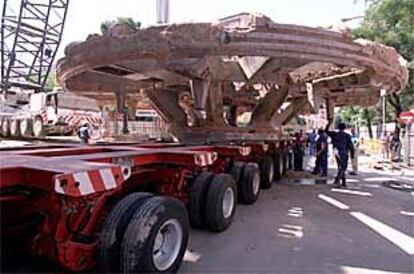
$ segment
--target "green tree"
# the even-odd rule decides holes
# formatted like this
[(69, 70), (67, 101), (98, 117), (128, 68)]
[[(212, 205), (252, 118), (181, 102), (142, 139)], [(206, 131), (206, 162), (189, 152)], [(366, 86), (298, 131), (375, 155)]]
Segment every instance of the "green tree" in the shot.
[(365, 126), (368, 130), (369, 138), (373, 139), (373, 134), (372, 125), (378, 122), (376, 118), (380, 115), (376, 106), (365, 107), (355, 106), (349, 106), (341, 108), (339, 113), (340, 121), (349, 124), (356, 126)]
[(56, 73), (55, 71), (51, 71), (49, 74), (44, 87), (45, 92), (49, 92), (53, 90), (58, 84), (57, 83)]
[(136, 21), (133, 19), (129, 17), (119, 17), (115, 20), (107, 20), (101, 23), (100, 29), (101, 29), (102, 34), (106, 33), (109, 28), (117, 24), (127, 24), (131, 29), (135, 31), (141, 28), (141, 22)]
[(394, 110), (394, 119), (396, 123), (396, 133), (399, 134), (400, 128), (398, 121), (399, 114), (414, 104), (414, 68), (413, 64), (414, 58), (414, 0), (367, 0), (368, 6), (361, 26), (353, 30), (353, 34), (354, 38), (364, 38), (382, 43), (393, 47), (405, 58), (410, 62), (409, 71), (410, 69), (410, 77), (408, 86), (398, 95), (394, 94), (387, 96), (387, 100)]

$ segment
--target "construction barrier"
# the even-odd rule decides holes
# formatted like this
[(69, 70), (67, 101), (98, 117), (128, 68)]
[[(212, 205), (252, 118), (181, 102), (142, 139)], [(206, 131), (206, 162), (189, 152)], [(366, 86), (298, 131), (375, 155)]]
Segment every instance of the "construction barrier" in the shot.
[(360, 150), (364, 152), (366, 154), (372, 155), (376, 155), (380, 154), (381, 150), (381, 141), (377, 139), (367, 139), (369, 140), (364, 140), (361, 142), (360, 143)]

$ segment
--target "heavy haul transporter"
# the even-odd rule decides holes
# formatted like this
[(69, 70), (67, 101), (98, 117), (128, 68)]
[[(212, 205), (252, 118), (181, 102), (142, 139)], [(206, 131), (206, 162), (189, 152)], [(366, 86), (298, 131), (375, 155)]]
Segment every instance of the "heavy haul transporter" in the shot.
[[(291, 139), (280, 130), (295, 114), (319, 111), (324, 106), (331, 118), (333, 106), (376, 104), (382, 90), (389, 93), (401, 91), (407, 84), (408, 74), (405, 62), (392, 48), (366, 41), (352, 41), (347, 31), (337, 32), (316, 28), (277, 24), (262, 15), (240, 14), (212, 23), (197, 23), (152, 27), (134, 32), (122, 25), (105, 36), (92, 36), (85, 42), (71, 44), (65, 51), (66, 56), (58, 63), (58, 77), (61, 84), (70, 91), (95, 97), (115, 96), (121, 110), (129, 94), (144, 90), (160, 114), (171, 126), (172, 133), (180, 143), (158, 144), (120, 144), (89, 146), (64, 146), (11, 149), (1, 152), (1, 180), (2, 248), (16, 247), (30, 249), (34, 254), (45, 257), (73, 271), (78, 271), (96, 267), (106, 272), (175, 272), (182, 262), (188, 240), (189, 223), (199, 228), (219, 232), (226, 230), (231, 225), (237, 210), (237, 203), (252, 204), (258, 199), (261, 189), (267, 189), (292, 166)], [(239, 117), (246, 113), (251, 116), (249, 123), (240, 123)]]

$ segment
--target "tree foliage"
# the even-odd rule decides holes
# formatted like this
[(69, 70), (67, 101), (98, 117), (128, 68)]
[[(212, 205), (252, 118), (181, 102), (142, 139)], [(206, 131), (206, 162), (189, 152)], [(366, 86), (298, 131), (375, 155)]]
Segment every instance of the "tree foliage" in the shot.
[[(386, 117), (386, 121), (389, 122), (396, 119), (401, 112), (413, 106), (414, 102), (414, 0), (367, 0), (368, 7), (365, 13), (364, 19), (360, 27), (353, 30), (353, 35), (354, 39), (363, 38), (381, 43), (395, 48), (409, 63), (410, 76), (408, 85), (399, 95), (393, 94), (387, 97)], [(356, 120), (362, 121), (361, 125), (367, 125), (381, 123), (381, 117), (382, 113), (380, 105), (376, 107), (346, 107), (340, 110), (341, 118), (346, 122), (352, 123)]]
[(56, 73), (55, 71), (51, 71), (49, 74), (44, 87), (45, 92), (49, 92), (53, 90), (58, 84), (57, 83)]
[(394, 108), (398, 108), (398, 102), (403, 111), (414, 104), (414, 68), (413, 64), (414, 58), (414, 0), (378, 0), (376, 1), (367, 1), (369, 5), (366, 11), (364, 19), (360, 27), (353, 30), (353, 34), (354, 38), (364, 38), (382, 43), (395, 48), (403, 57), (407, 59), (410, 64), (410, 77), (408, 86), (401, 93), (398, 98), (390, 95), (389, 100)]
[(107, 20), (101, 23), (100, 29), (101, 29), (102, 34), (106, 33), (109, 28), (118, 24), (127, 24), (133, 31), (137, 30), (141, 28), (141, 22), (137, 21), (136, 22), (133, 18), (127, 17), (119, 17), (115, 20)]

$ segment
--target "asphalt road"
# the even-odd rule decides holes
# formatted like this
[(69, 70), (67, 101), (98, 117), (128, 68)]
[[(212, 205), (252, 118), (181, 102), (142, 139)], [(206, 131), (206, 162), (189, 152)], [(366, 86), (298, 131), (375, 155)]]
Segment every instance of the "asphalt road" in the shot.
[(287, 179), (284, 183), (275, 184), (271, 190), (261, 192), (258, 203), (248, 206), (239, 206), (236, 219), (228, 231), (218, 234), (197, 230), (192, 230), (188, 253), (180, 270), (182, 273), (191, 272), (217, 272), (228, 273), (232, 272), (301, 273), (414, 273), (414, 192), (391, 189), (382, 185), (382, 181), (401, 179), (407, 184), (414, 181), (414, 175), (400, 175), (366, 171), (357, 176), (350, 177), (349, 187), (345, 190), (336, 188), (331, 185), (303, 185)]

